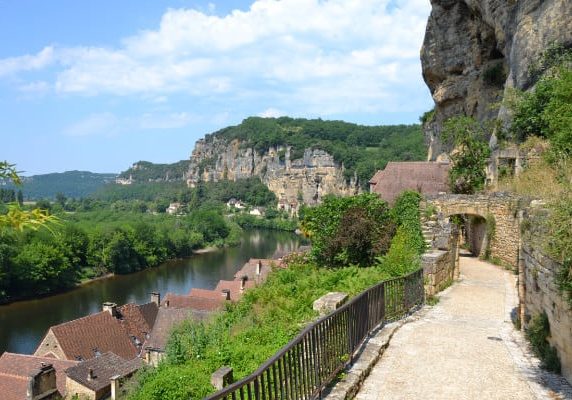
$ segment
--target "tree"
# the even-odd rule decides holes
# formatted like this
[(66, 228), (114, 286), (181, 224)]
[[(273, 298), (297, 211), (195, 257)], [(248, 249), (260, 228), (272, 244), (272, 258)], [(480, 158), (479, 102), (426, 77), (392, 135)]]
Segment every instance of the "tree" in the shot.
[(21, 190), (18, 190), (17, 195), (17, 201), (20, 206), (23, 206), (24, 199), (23, 198), (23, 194)]
[(312, 255), (319, 264), (334, 267), (356, 264), (362, 266), (369, 265), (375, 257), (384, 253), (387, 249), (395, 228), (387, 204), (374, 194), (363, 194), (358, 196), (346, 197), (340, 197), (326, 196), (322, 204), (316, 207), (304, 209), (301, 222), (302, 231), (312, 239)]
[(61, 209), (65, 208), (65, 206), (67, 199), (66, 197), (63, 193), (59, 192), (56, 195), (56, 203), (57, 203), (63, 208)]
[[(36, 230), (42, 227), (50, 229), (49, 225), (58, 222), (57, 217), (50, 215), (46, 210), (42, 210), (38, 208), (29, 211), (21, 209), (20, 205), (16, 203), (8, 204), (8, 210), (6, 214), (0, 215), (0, 230), (7, 228), (15, 229), (21, 231), (25, 229), (29, 229)], [(0, 161), (0, 179), (6, 179), (11, 180), (14, 184), (19, 185), (22, 183), (14, 164), (10, 164), (6, 161)]]
[(486, 140), (485, 128), (472, 117), (462, 116), (451, 118), (445, 122), (442, 135), (443, 139), (451, 145), (455, 146), (455, 150), (451, 153), (452, 167), (449, 173), (449, 184), (453, 193), (466, 194), (473, 194), (483, 189), (485, 184), (487, 160), (490, 155), (490, 149)]

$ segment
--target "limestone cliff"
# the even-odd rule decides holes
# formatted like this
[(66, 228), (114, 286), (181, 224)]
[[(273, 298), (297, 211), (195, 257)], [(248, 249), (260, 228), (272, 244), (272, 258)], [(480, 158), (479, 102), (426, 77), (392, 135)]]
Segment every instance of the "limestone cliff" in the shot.
[(572, 46), (572, 1), (568, 0), (431, 0), (432, 10), (427, 26), (421, 57), (424, 78), (430, 90), (436, 105), (434, 116), (425, 126), (426, 140), (429, 146), (429, 159), (435, 159), (444, 149), (439, 137), (443, 121), (454, 115), (465, 114), (481, 120), (507, 116), (503, 106), (494, 106), (503, 100), (508, 88), (530, 89), (537, 77), (531, 71), (534, 64), (551, 44), (556, 43), (566, 46)]
[(356, 194), (359, 190), (356, 180), (346, 181), (343, 167), (335, 162), (333, 156), (322, 150), (306, 148), (301, 158), (291, 159), (290, 147), (283, 146), (271, 147), (262, 152), (258, 152), (236, 139), (230, 141), (213, 135), (207, 139), (200, 139), (196, 144), (191, 156), (187, 183), (192, 187), (199, 181), (219, 181), (224, 179), (235, 180), (258, 176), (276, 196), (279, 200), (288, 204), (296, 204), (302, 201), (306, 204), (317, 204), (325, 194), (347, 195)]

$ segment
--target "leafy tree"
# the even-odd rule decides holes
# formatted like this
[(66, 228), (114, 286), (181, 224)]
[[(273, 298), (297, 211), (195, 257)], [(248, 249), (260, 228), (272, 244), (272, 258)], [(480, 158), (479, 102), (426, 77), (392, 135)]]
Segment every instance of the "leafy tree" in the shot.
[(24, 199), (23, 198), (23, 194), (21, 190), (18, 190), (17, 195), (17, 201), (20, 207), (23, 206)]
[(490, 153), (490, 149), (486, 140), (485, 128), (472, 117), (462, 116), (451, 118), (445, 122), (442, 136), (444, 140), (455, 146), (455, 150), (451, 154), (451, 159), (453, 164), (449, 174), (449, 183), (453, 193), (469, 194), (473, 194), (483, 189), (485, 184), (486, 173), (485, 169)]
[(22, 247), (19, 253), (15, 258), (15, 271), (14, 278), (17, 282), (17, 285), (25, 290), (37, 293), (45, 293), (69, 287), (75, 283), (75, 276), (74, 269), (65, 255), (60, 248), (43, 243), (39, 241), (35, 241), (27, 244)]
[(386, 251), (394, 229), (387, 204), (374, 194), (363, 194), (358, 196), (348, 197), (340, 197), (326, 196), (322, 204), (316, 207), (304, 209), (301, 223), (302, 229), (312, 241), (312, 254), (319, 264), (334, 267), (352, 264), (366, 265), (372, 262), (375, 257)]

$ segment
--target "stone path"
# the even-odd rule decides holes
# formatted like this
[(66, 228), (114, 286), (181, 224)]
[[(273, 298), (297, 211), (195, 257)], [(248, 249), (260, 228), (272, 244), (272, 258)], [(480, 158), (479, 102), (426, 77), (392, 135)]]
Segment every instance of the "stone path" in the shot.
[(369, 376), (356, 396), (356, 400), (409, 399), (483, 399), (487, 400), (500, 399), (572, 399), (572, 393), (563, 380), (550, 374), (543, 374), (538, 368), (538, 362), (523, 350), (524, 344), (521, 333), (514, 330), (510, 318), (510, 312), (516, 305), (516, 276), (502, 269), (476, 259), (462, 257), (461, 262), (461, 281), (441, 293), (439, 303), (422, 314), (420, 318), (401, 327), (394, 335), (389, 346)]

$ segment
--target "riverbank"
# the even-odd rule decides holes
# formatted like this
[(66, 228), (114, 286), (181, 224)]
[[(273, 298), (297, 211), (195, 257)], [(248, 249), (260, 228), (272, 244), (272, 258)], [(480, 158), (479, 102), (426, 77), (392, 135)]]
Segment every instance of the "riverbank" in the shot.
[(237, 246), (222, 248), (218, 250), (189, 257), (172, 259), (152, 268), (128, 274), (108, 276), (56, 294), (13, 302), (0, 307), (0, 354), (4, 351), (26, 354), (33, 353), (49, 327), (99, 311), (103, 302), (111, 301), (119, 304), (134, 303), (141, 304), (149, 302), (151, 292), (186, 294), (193, 288), (213, 289), (219, 280), (233, 280), (236, 272), (251, 258), (271, 258), (278, 249), (290, 252), (298, 248), (301, 238), (289, 233), (273, 231), (249, 230), (242, 233), (240, 242)]

